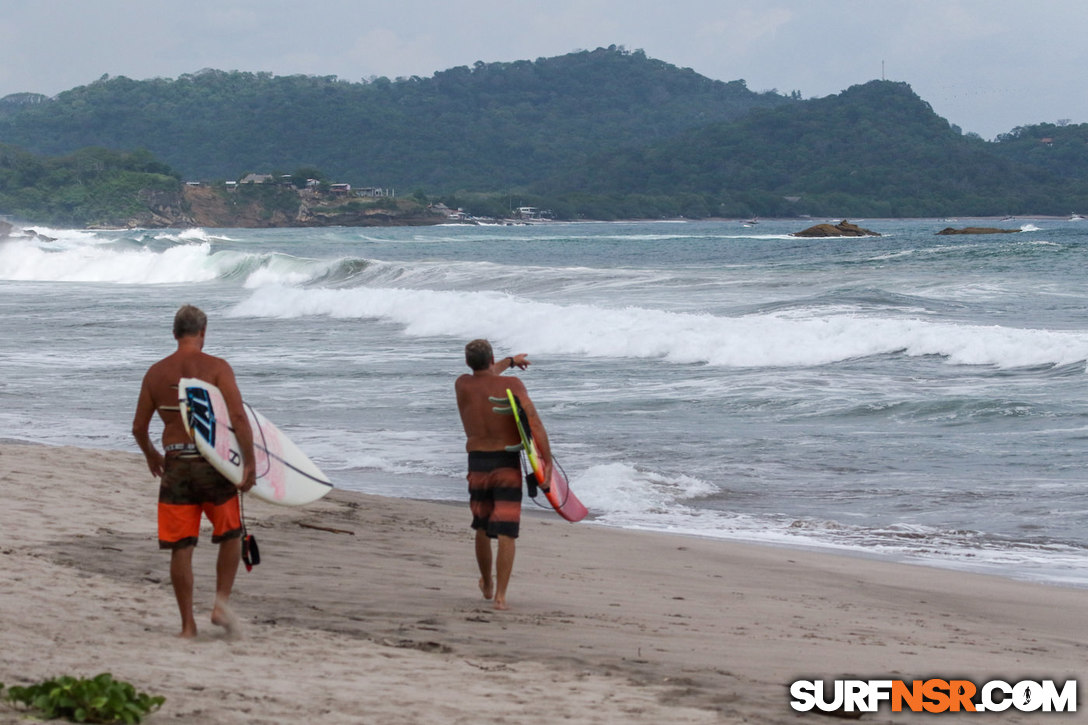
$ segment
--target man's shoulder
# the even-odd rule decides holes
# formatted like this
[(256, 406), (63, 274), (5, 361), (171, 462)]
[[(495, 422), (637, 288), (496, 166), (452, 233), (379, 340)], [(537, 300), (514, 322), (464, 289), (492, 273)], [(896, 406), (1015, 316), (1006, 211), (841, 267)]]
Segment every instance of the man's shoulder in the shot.
[(201, 351), (199, 354), (202, 361), (206, 364), (217, 366), (223, 366), (230, 367), (228, 362), (223, 358)]
[(519, 394), (525, 394), (525, 387), (517, 378), (512, 376), (508, 377), (491, 375), (481, 376), (465, 374), (458, 378), (455, 384), (455, 390), (462, 394), (475, 395), (502, 396), (508, 388)]
[(201, 352), (199, 356), (197, 368), (202, 372), (196, 377), (201, 377), (220, 386), (225, 382), (224, 377), (229, 376), (232, 380), (233, 376), (233, 369), (225, 359)]
[(148, 368), (145, 374), (145, 380), (152, 380), (165, 374), (168, 374), (173, 362), (173, 355), (161, 359), (151, 364)]
[(519, 377), (511, 376), (502, 377), (504, 388), (510, 388), (513, 392), (521, 394), (527, 394), (527, 390), (526, 387)]

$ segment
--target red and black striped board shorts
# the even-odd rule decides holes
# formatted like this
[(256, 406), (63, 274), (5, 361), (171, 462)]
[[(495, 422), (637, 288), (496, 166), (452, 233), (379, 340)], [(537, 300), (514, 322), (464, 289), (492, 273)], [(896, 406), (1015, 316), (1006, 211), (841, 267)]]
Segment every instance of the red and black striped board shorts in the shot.
[(519, 531), (522, 495), (522, 474), (520, 460), (520, 453), (504, 451), (474, 451), (468, 453), (468, 473), (467, 477), (473, 529), (484, 530), (489, 537), (507, 536), (516, 539)]

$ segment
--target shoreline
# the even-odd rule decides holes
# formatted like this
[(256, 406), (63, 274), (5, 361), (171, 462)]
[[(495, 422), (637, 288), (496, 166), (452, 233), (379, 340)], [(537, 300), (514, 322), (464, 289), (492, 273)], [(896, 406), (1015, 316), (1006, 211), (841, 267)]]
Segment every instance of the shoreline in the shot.
[[(750, 537), (743, 534), (717, 535), (702, 533), (696, 530), (677, 530), (645, 526), (637, 527), (595, 522), (592, 510), (583, 524), (612, 531), (665, 536), (731, 545), (746, 546), (859, 560), (897, 566), (928, 569), (944, 572), (983, 576), (1016, 583), (1083, 591), (1088, 591), (1088, 582), (1057, 579), (1056, 575), (1036, 574), (1017, 575), (1007, 570), (997, 570), (995, 565), (971, 563), (966, 560), (942, 560), (931, 558), (911, 558), (911, 553), (907, 551), (876, 553), (861, 547), (817, 540), (791, 541)], [(461, 503), (458, 499), (392, 496), (337, 486), (334, 491), (382, 500), (416, 502), (420, 504), (458, 507)], [(522, 513), (523, 521), (538, 517), (546, 521), (555, 518), (551, 506), (535, 502), (526, 495), (523, 502)], [(57, 444), (6, 438), (0, 435), (0, 451), (6, 446), (39, 446), (51, 449), (64, 448), (83, 449), (73, 444)], [(85, 450), (106, 454), (131, 455), (132, 452), (114, 448), (90, 448)], [(380, 471), (367, 474), (369, 478), (394, 478), (398, 475)], [(249, 498), (246, 505), (263, 506), (262, 502)], [(461, 479), (449, 479), (457, 485), (456, 492), (461, 493)], [(273, 506), (272, 510), (290, 510)]]
[[(895, 554), (869, 552), (862, 548), (817, 541), (787, 541), (750, 538), (741, 535), (729, 536), (713, 535), (692, 531), (670, 530), (648, 527), (630, 527), (606, 523), (595, 523), (592, 511), (583, 524), (613, 531), (676, 537), (681, 540), (690, 539), (727, 545), (747, 546), (859, 560), (892, 565), (982, 576), (1010, 582), (1082, 591), (1088, 591), (1088, 583), (1059, 580), (1042, 575), (1029, 575), (1017, 576), (1007, 571), (994, 571), (991, 567), (959, 561), (946, 563), (935, 559), (911, 559), (908, 552), (899, 552)], [(382, 500), (414, 502), (427, 505), (460, 507), (461, 502), (455, 499), (402, 497), (378, 494), (337, 486), (334, 491)], [(523, 521), (538, 517), (546, 522), (555, 517), (551, 507), (535, 502), (526, 495), (523, 502), (522, 513)], [(81, 448), (67, 444), (54, 444), (0, 437), (0, 451), (6, 446), (41, 446), (47, 448)], [(131, 451), (95, 448), (86, 450), (108, 454), (131, 455)], [(380, 472), (367, 474), (372, 477), (394, 477), (395, 474)], [(246, 503), (253, 506), (264, 506), (262, 502), (249, 498)], [(272, 506), (272, 510), (290, 510)], [(456, 491), (461, 492), (459, 478)]]
[[(168, 554), (157, 549), (154, 520), (157, 487), (138, 454), (0, 441), (0, 552), (7, 576), (0, 581), (1, 629), (7, 655), (0, 665), (0, 683), (20, 685), (62, 674), (90, 676), (107, 671), (167, 700), (149, 723), (322, 722), (473, 722), (497, 707), (507, 722), (798, 722), (788, 703), (788, 684), (796, 679), (961, 677), (972, 680), (1075, 679), (1088, 647), (1081, 637), (1088, 619), (1088, 591), (873, 559), (683, 535), (573, 524), (541, 514), (524, 517), (507, 612), (495, 612), (478, 592), (467, 504), (396, 499), (337, 489), (311, 506), (287, 509), (247, 499), (247, 524), (260, 543), (263, 562), (250, 573), (240, 568), (232, 603), (242, 622), (243, 639), (227, 642), (209, 623), (214, 549), (205, 530), (194, 558), (199, 638), (177, 641), (178, 619), (167, 572)], [(918, 716), (881, 710), (878, 722), (914, 722)], [(0, 722), (17, 722), (22, 712), (0, 703)], [(1024, 722), (1028, 716), (1010, 710), (1001, 722)]]
[[(464, 227), (480, 226), (485, 228), (496, 227), (584, 224), (663, 223), (716, 223), (743, 224), (751, 220), (738, 217), (714, 217), (692, 218), (687, 217), (600, 219), (499, 220), (493, 223), (475, 223), (428, 217), (413, 217), (384, 222), (371, 220), (366, 223), (344, 224), (327, 223), (321, 224), (286, 223), (244, 225), (200, 224), (134, 225), (68, 227), (11, 218), (0, 214), (0, 223), (12, 226), (7, 232), (0, 228), (0, 239), (21, 235), (33, 235), (32, 229), (38, 227), (61, 230), (86, 231), (130, 231), (136, 229), (183, 231), (197, 229), (310, 229), (343, 227), (356, 228), (384, 228), (441, 226)], [(1023, 221), (1081, 221), (1084, 217), (1075, 220), (1069, 215), (1024, 214), (1011, 217), (959, 215), (939, 217), (845, 217), (853, 222), (875, 221), (886, 222), (917, 221), (932, 221), (936, 223), (952, 223), (967, 219), (1011, 223)], [(795, 217), (762, 217), (750, 227), (773, 222), (808, 224), (820, 220), (831, 222), (844, 218), (839, 216), (808, 215)]]

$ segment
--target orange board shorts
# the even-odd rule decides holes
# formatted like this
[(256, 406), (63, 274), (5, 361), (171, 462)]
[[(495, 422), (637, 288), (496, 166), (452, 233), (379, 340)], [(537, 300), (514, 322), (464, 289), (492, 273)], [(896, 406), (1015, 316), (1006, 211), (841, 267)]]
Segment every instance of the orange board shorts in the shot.
[(482, 530), (491, 538), (502, 536), (517, 538), (519, 533), (522, 493), (522, 475), (519, 452), (503, 451), (476, 451), (468, 453), (468, 486), (473, 529)]
[(158, 536), (160, 549), (180, 549), (197, 545), (202, 514), (213, 524), (213, 544), (242, 536), (242, 527), (237, 488), (209, 463), (199, 456), (178, 456), (168, 454), (161, 479), (158, 506)]

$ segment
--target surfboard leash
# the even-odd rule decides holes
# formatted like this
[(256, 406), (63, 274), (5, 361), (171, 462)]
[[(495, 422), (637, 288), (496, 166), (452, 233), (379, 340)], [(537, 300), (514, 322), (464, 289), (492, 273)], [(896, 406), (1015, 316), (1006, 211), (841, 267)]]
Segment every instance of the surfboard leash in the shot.
[[(534, 502), (539, 508), (550, 509), (554, 507), (549, 503), (543, 504), (537, 499), (536, 494), (539, 487), (535, 477), (535, 472), (529, 467), (525, 456), (521, 456), (521, 460), (523, 473), (530, 496)], [(569, 483), (569, 479), (563, 467), (553, 455), (551, 460), (553, 465), (560, 471), (564, 479), (568, 481), (564, 495), (560, 503), (560, 507), (564, 506), (569, 499), (571, 492)]]
[[(260, 563), (260, 552), (255, 537), (249, 533), (245, 523), (244, 506), (244, 492), (238, 492), (239, 499), (240, 517), (242, 528), (242, 560), (245, 565), (247, 572), (251, 572), (253, 567)], [(266, 436), (254, 409), (244, 400), (243, 404), (255, 422), (260, 436), (262, 449), (268, 450)], [(268, 474), (271, 468), (271, 459), (266, 455), (266, 472), (255, 475), (255, 479)]]
[(561, 507), (565, 505), (571, 494), (569, 479), (564, 469), (556, 457), (553, 454), (551, 458), (552, 465), (558, 468), (563, 478), (567, 483), (564, 497), (560, 505)]
[[(256, 411), (247, 403), (243, 401), (244, 406), (253, 413), (254, 420), (257, 420), (257, 429), (260, 434), (261, 443), (259, 447), (266, 454), (266, 459), (267, 467), (264, 473), (257, 474), (257, 478), (265, 477), (270, 471), (273, 457), (282, 465), (311, 480), (333, 488), (333, 484), (327, 480), (319, 478), (295, 465), (269, 449), (263, 427), (260, 423), (256, 416)], [(231, 432), (236, 434), (236, 429), (232, 426), (227, 426)], [(259, 448), (255, 439), (254, 444), (255, 449)]]
[[(262, 425), (257, 417), (256, 412), (247, 402), (243, 401), (243, 405), (251, 415), (256, 424), (257, 429), (260, 434), (261, 444), (262, 449), (269, 453), (268, 449), (267, 440)], [(268, 475), (271, 468), (271, 462), (270, 457), (266, 454), (266, 471), (255, 476), (258, 478)]]

